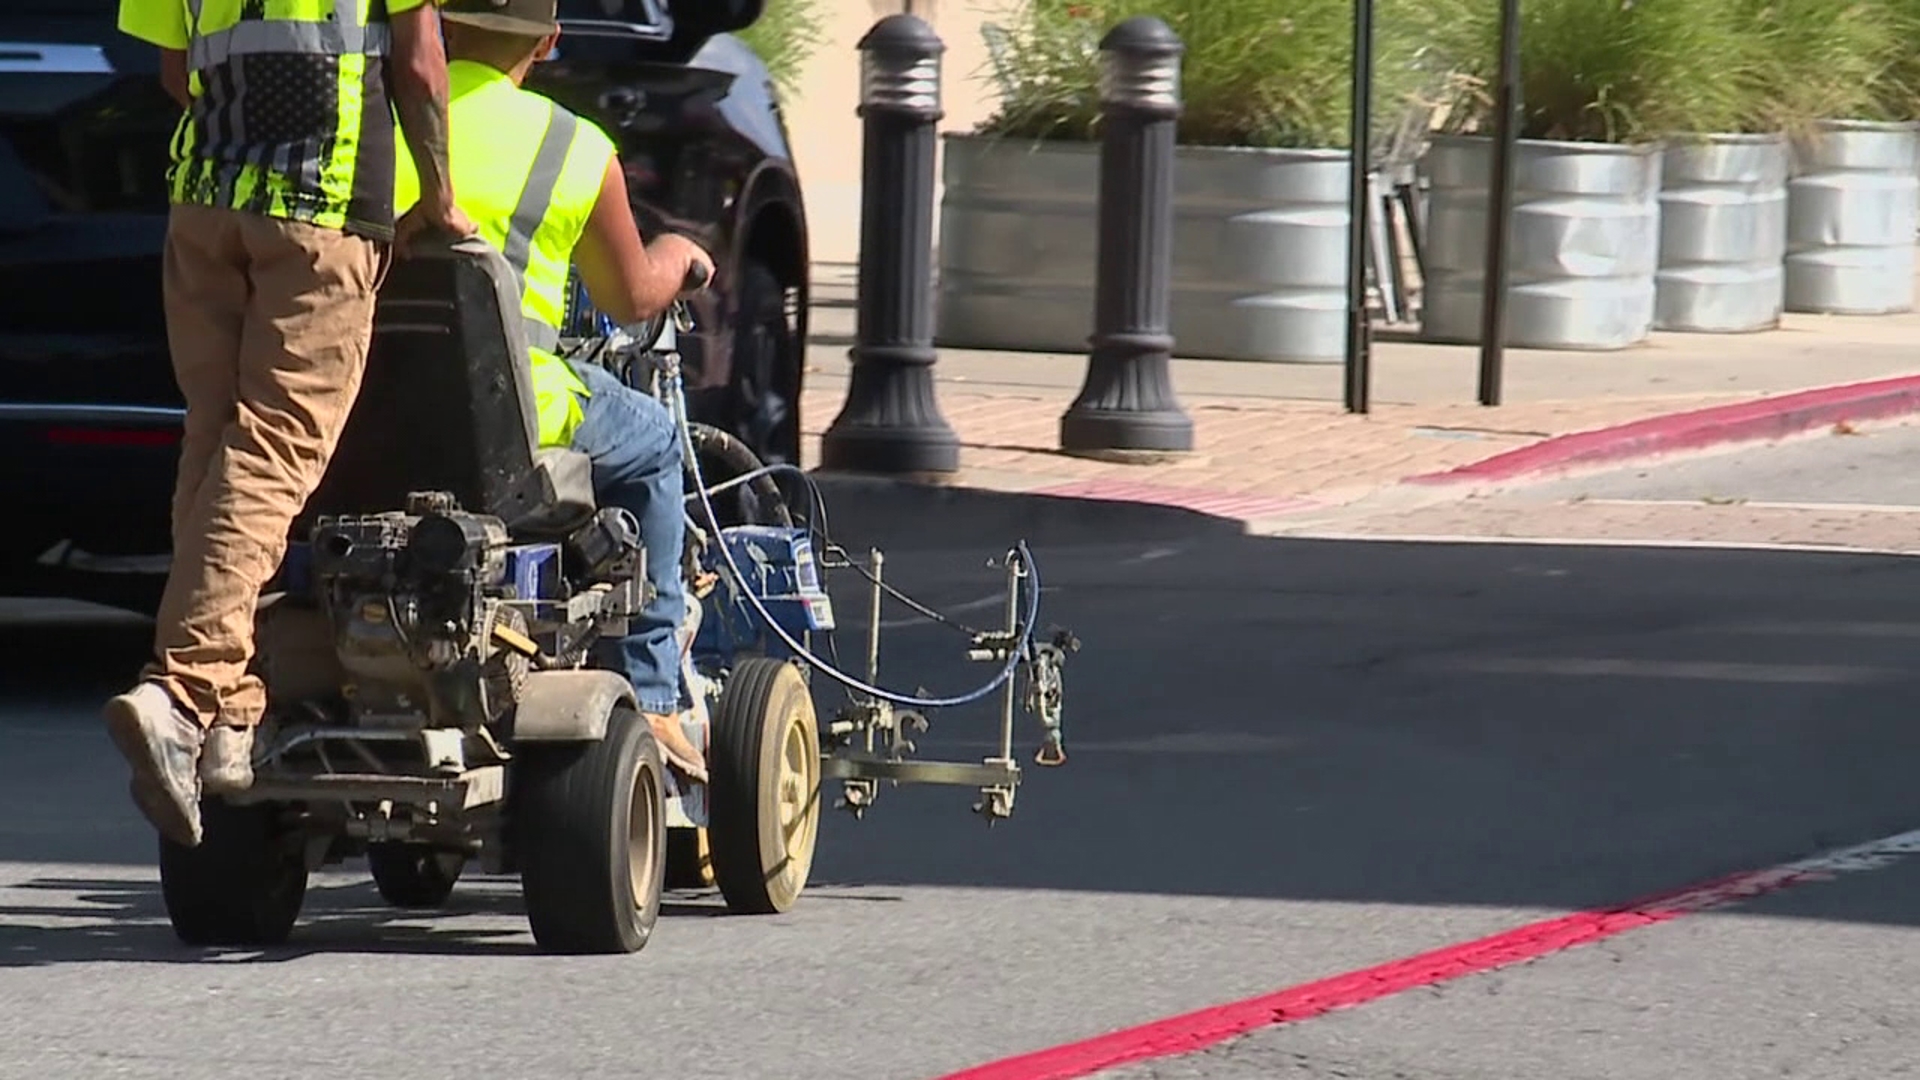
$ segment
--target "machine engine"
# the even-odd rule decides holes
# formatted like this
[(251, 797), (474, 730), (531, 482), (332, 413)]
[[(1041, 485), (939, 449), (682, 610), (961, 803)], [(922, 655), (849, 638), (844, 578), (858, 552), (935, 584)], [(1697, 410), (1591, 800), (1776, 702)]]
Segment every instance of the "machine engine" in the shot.
[(417, 493), (404, 512), (322, 519), (311, 538), (311, 572), (317, 595), (328, 613), (340, 662), (350, 682), (342, 689), (359, 725), (373, 727), (471, 727), (496, 721), (514, 705), (530, 662), (512, 643), (526, 640), (527, 618), (512, 602), (508, 528), (497, 517), (460, 512), (449, 496)]

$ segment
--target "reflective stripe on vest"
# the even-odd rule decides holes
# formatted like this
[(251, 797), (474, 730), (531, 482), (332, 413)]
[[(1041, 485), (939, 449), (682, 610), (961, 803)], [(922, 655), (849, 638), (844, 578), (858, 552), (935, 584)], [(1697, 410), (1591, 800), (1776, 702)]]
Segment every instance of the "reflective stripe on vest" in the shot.
[(385, 24), (366, 27), (343, 22), (317, 23), (281, 21), (249, 21), (193, 40), (189, 52), (190, 66), (197, 70), (205, 70), (229, 61), (233, 56), (266, 53), (291, 53), (326, 56), (360, 54), (383, 57), (390, 49), (390, 29)]
[[(225, 29), (194, 35), (189, 46), (189, 67), (197, 71), (215, 67), (238, 55), (278, 53), (330, 56), (358, 54), (374, 56), (386, 55), (390, 46), (390, 29), (386, 24), (364, 25), (359, 9), (359, 0), (338, 0), (333, 18), (321, 20), (278, 19), (244, 19)], [(200, 24), (203, 0), (189, 0), (188, 6), (194, 27)]]
[[(548, 125), (536, 150), (528, 176), (510, 220), (502, 251), (504, 258), (520, 277), (523, 301), (532, 284), (528, 277), (534, 236), (549, 210), (577, 130), (578, 119), (566, 110), (555, 107), (550, 110)], [(527, 343), (532, 348), (554, 353), (559, 343), (559, 328), (533, 315), (523, 315)]]

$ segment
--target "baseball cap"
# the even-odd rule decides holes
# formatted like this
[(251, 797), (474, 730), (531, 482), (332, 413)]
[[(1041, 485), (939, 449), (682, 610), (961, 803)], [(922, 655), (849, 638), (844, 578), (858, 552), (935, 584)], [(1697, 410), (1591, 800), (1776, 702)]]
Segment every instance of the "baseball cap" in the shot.
[(442, 0), (440, 5), (442, 18), (449, 21), (501, 32), (541, 38), (557, 29), (557, 0)]

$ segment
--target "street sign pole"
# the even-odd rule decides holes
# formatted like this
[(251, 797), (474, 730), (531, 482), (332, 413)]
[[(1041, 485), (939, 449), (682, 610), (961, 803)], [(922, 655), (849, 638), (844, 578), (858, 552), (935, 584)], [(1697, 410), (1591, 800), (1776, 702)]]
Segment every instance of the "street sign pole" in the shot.
[[(1348, 274), (1347, 289), (1348, 319), (1345, 348), (1345, 406), (1348, 412), (1367, 414), (1370, 408), (1370, 325), (1366, 301), (1366, 257), (1368, 249), (1370, 209), (1370, 158), (1372, 55), (1372, 0), (1354, 0), (1354, 17), (1350, 136), (1351, 154), (1349, 202)], [(1383, 287), (1387, 268), (1381, 268)]]
[(1499, 406), (1502, 396), (1508, 276), (1508, 252), (1514, 184), (1514, 154), (1520, 118), (1519, 57), (1519, 0), (1502, 0), (1501, 29), (1501, 51), (1496, 98), (1497, 110), (1493, 172), (1488, 215), (1478, 387), (1478, 401), (1484, 406)]

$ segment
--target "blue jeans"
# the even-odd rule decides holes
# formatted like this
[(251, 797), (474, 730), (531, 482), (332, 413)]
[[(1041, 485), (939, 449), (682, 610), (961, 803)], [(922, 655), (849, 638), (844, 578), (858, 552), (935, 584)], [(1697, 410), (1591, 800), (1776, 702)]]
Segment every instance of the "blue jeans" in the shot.
[(600, 506), (626, 508), (638, 521), (646, 559), (646, 575), (656, 595), (638, 616), (631, 618), (627, 637), (598, 643), (593, 659), (603, 666), (624, 671), (632, 682), (640, 709), (656, 715), (675, 715), (681, 700), (677, 631), (683, 618), (686, 599), (681, 564), (684, 538), (682, 452), (670, 411), (655, 399), (626, 385), (610, 372), (594, 363), (573, 365), (591, 393), (583, 405), (583, 417), (572, 438), (572, 448), (590, 457), (595, 498)]

